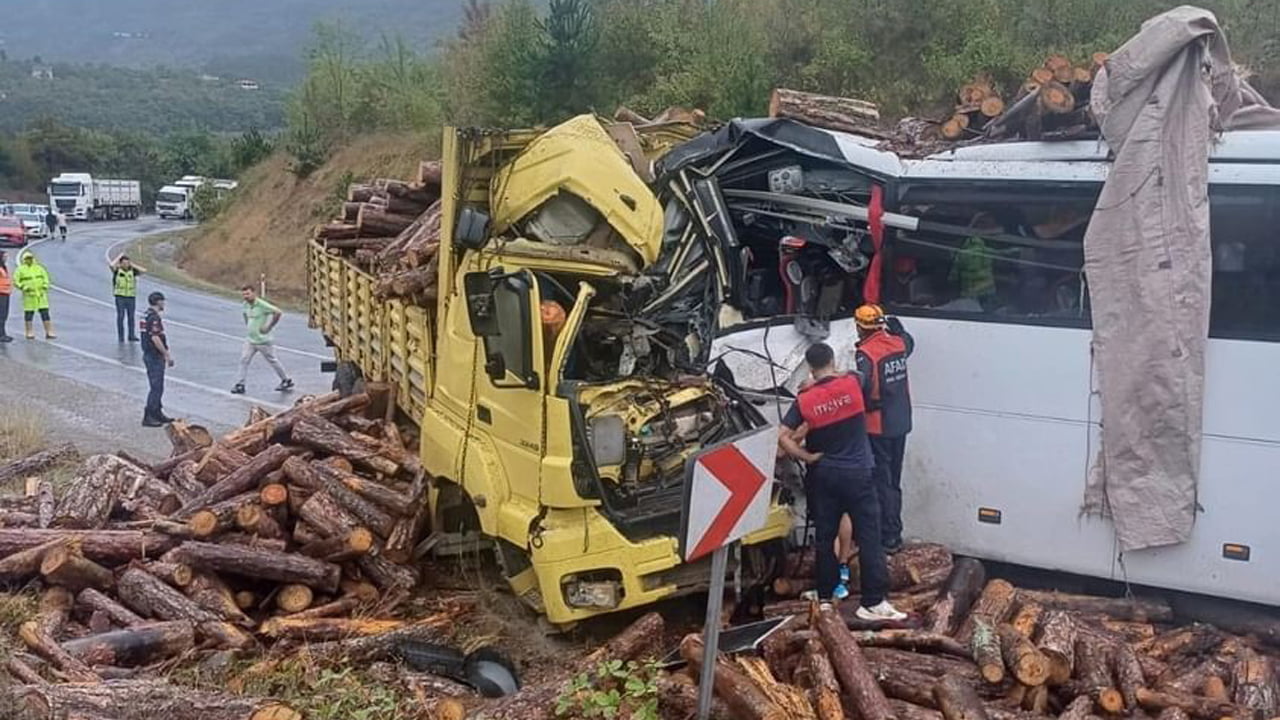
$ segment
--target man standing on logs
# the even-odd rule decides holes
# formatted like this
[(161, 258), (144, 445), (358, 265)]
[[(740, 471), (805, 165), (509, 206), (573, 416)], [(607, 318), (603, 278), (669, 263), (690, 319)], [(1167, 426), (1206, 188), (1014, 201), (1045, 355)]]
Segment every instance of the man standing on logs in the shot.
[(866, 406), (867, 430), (875, 463), (874, 474), (881, 510), (882, 544), (889, 554), (895, 553), (903, 547), (901, 511), (902, 503), (901, 479), (907, 434), (911, 431), (912, 412), (909, 395), (907, 361), (914, 348), (914, 340), (896, 317), (887, 317), (879, 305), (866, 304), (856, 309), (855, 318), (859, 339), (855, 356), (856, 368), (861, 377)]
[(159, 427), (174, 420), (165, 415), (162, 408), (162, 400), (166, 367), (173, 367), (174, 361), (170, 352), (161, 316), (165, 305), (165, 296), (157, 291), (148, 296), (148, 308), (141, 323), (141, 339), (144, 363), (149, 383), (149, 391), (141, 425), (148, 427)]
[[(808, 349), (805, 356), (814, 382), (801, 391), (781, 423), (780, 442), (787, 454), (806, 463), (813, 488), (816, 556), (815, 577), (819, 601), (830, 602), (839, 583), (838, 562), (833, 547), (841, 517), (847, 513), (852, 519), (859, 549), (861, 593), (857, 616), (866, 620), (900, 620), (906, 617), (886, 600), (889, 583), (886, 559), (881, 543), (880, 510), (876, 487), (872, 478), (873, 463), (866, 430), (866, 416), (861, 387), (857, 377), (836, 371), (834, 351), (825, 343), (816, 343)], [(803, 425), (809, 426), (804, 448), (799, 444), (796, 432)]]
[(270, 334), (282, 317), (280, 309), (259, 296), (252, 285), (243, 285), (242, 290), (242, 298), (244, 302), (243, 316), (247, 327), (247, 337), (240, 361), (239, 372), (236, 383), (231, 391), (233, 395), (246, 393), (245, 382), (250, 364), (255, 354), (261, 354), (276, 373), (281, 381), (276, 390), (282, 392), (292, 389), (294, 385), (276, 356)]

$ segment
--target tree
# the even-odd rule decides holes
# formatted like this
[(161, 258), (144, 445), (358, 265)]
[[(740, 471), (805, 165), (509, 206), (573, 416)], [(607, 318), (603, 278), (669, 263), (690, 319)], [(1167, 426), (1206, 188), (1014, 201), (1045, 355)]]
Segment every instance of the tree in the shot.
[(540, 32), (537, 60), (542, 91), (538, 96), (538, 117), (546, 121), (554, 121), (589, 109), (595, 101), (593, 69), (599, 38), (594, 14), (587, 0), (550, 0), (548, 15), (535, 24)]

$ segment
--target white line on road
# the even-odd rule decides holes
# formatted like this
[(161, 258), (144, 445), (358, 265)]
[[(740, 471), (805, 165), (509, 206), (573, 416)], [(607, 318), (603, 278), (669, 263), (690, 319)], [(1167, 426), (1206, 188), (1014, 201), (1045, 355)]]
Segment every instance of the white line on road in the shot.
[[(230, 396), (227, 391), (166, 374), (166, 383), (174, 383), (187, 387), (221, 396), (236, 401), (252, 405), (259, 405), (269, 409), (281, 411), (287, 410), (290, 406), (245, 396)], [(59, 342), (45, 341), (47, 344), (83, 357), (145, 375), (147, 369), (127, 364), (118, 360), (80, 349)]]

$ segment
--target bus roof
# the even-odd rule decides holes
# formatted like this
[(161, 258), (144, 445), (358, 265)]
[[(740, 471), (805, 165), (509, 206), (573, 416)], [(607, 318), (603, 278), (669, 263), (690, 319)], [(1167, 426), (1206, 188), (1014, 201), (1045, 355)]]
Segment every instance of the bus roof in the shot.
[[(1068, 161), (1103, 162), (1109, 160), (1110, 150), (1103, 139), (1054, 142), (1012, 142), (981, 144), (954, 148), (928, 156), (928, 161), (1003, 161), (1058, 162)], [(1229, 131), (1222, 134), (1211, 150), (1211, 159), (1216, 162), (1280, 162), (1280, 131), (1274, 130)]]

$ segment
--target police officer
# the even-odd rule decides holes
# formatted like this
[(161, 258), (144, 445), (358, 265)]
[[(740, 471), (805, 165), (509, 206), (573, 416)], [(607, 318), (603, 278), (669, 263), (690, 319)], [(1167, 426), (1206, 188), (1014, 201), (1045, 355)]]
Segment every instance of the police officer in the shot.
[(148, 308), (141, 322), (141, 338), (144, 362), (150, 387), (143, 416), (142, 425), (148, 427), (159, 427), (173, 420), (163, 413), (162, 400), (166, 367), (174, 367), (174, 361), (170, 352), (161, 315), (165, 308), (165, 296), (157, 291), (148, 296)]
[(907, 360), (914, 348), (914, 340), (896, 318), (887, 317), (880, 306), (867, 304), (855, 309), (855, 321), (859, 336), (855, 359), (867, 407), (867, 430), (875, 462), (874, 474), (881, 507), (882, 543), (888, 553), (898, 552), (903, 546), (901, 511), (902, 503), (901, 480), (907, 434), (911, 431), (912, 419), (908, 379)]
[[(825, 343), (816, 343), (804, 355), (814, 381), (803, 389), (781, 423), (780, 443), (787, 454), (806, 463), (815, 506), (813, 511), (816, 533), (815, 583), (819, 600), (829, 603), (839, 582), (836, 556), (833, 547), (841, 518), (846, 513), (852, 518), (859, 549), (861, 592), (857, 616), (865, 620), (900, 620), (906, 617), (887, 601), (889, 579), (885, 555), (881, 546), (880, 513), (877, 492), (871, 476), (873, 462), (867, 438), (865, 412), (861, 388), (857, 377), (836, 371), (834, 351)], [(803, 426), (808, 426), (803, 447), (799, 444), (797, 432)]]
[(144, 268), (132, 263), (128, 256), (122, 254), (116, 261), (109, 263), (112, 274), (112, 281), (116, 313), (116, 326), (119, 343), (125, 342), (125, 329), (128, 328), (128, 340), (136, 343), (139, 339), (135, 333), (135, 320), (137, 285), (137, 276), (146, 272)]

